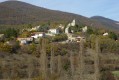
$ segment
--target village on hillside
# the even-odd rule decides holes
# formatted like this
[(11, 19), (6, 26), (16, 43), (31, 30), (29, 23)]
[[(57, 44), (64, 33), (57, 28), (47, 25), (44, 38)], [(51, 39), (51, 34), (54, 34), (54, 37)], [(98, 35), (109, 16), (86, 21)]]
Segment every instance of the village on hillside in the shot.
[[(71, 30), (71, 26), (72, 27), (76, 26), (76, 22), (75, 19), (65, 27), (64, 25), (60, 24), (58, 27), (54, 28), (47, 29), (47, 30), (43, 32), (44, 31), (39, 31), (41, 27), (40, 25), (38, 26), (25, 29), (23, 29), (21, 30), (21, 34), (18, 36), (16, 40), (19, 41), (20, 46), (21, 45), (25, 45), (29, 44), (33, 42), (37, 43), (40, 39), (41, 38), (55, 38), (57, 39), (53, 41), (61, 43), (76, 42), (80, 42), (81, 39), (85, 40), (85, 37), (81, 35), (75, 35), (73, 32), (75, 31)], [(82, 32), (85, 33), (87, 30), (88, 29), (87, 26), (85, 26), (82, 28)], [(5, 38), (4, 34), (0, 34), (0, 38), (3, 39)], [(55, 37), (58, 37), (59, 35), (59, 41), (58, 38)], [(61, 39), (60, 37), (61, 35)]]
[(119, 7), (119, 1), (114, 2), (114, 0), (79, 0), (75, 1), (69, 0), (34, 0), (0, 0), (0, 80), (119, 80), (119, 18), (117, 14), (119, 10), (118, 5)]
[[(74, 42), (80, 42), (81, 39), (85, 40), (85, 37), (78, 35), (73, 34), (73, 30), (71, 30), (68, 28), (76, 26), (76, 23), (74, 19), (71, 23), (69, 23), (65, 28), (65, 26), (61, 24), (57, 27), (55, 28), (51, 28), (46, 31), (43, 32), (39, 31), (40, 27), (40, 25), (35, 27), (29, 28), (31, 29), (27, 29), (25, 30), (31, 32), (29, 36), (30, 37), (24, 37), (26, 38), (20, 37), (17, 38), (17, 39), (20, 43), (22, 45), (28, 44), (29, 42), (33, 42), (33, 41), (37, 43), (38, 42), (40, 38), (49, 38), (47, 37), (53, 38), (54, 37), (55, 38), (57, 36), (62, 36), (62, 37), (54, 41), (57, 42), (63, 43)], [(87, 26), (82, 28), (82, 32), (84, 32), (84, 34), (87, 30)]]
[[(17, 36), (16, 41), (19, 41), (19, 44), (21, 45), (25, 45), (35, 42), (33, 43), (38, 43), (41, 38), (50, 38), (52, 42), (65, 43), (76, 42), (80, 42), (80, 40), (82, 40), (86, 41), (85, 33), (87, 32), (88, 28), (87, 26), (81, 27), (80, 30), (80, 34), (76, 34), (73, 29), (73, 27), (77, 26), (76, 24), (76, 20), (74, 19), (73, 21), (65, 26), (62, 24), (60, 24), (54, 28), (51, 27), (45, 30), (42, 29), (44, 28), (39, 25), (34, 27), (26, 28), (22, 29), (20, 34)], [(1, 40), (5, 39), (5, 34), (0, 34), (0, 38)], [(102, 34), (104, 36), (108, 36), (108, 32), (106, 32)], [(7, 41), (8, 45), (10, 42), (11, 41)]]
[[(103, 74), (108, 77), (112, 77), (113, 78), (111, 73), (115, 74), (118, 73), (119, 65), (117, 64), (119, 61), (117, 54), (119, 53), (119, 46), (118, 37), (115, 33), (107, 31), (103, 29), (102, 30), (89, 27), (90, 26), (80, 26), (76, 24), (76, 20), (74, 19), (73, 21), (65, 25), (63, 24), (59, 24), (56, 26), (52, 27), (48, 25), (46, 26), (42, 26), (40, 25), (33, 27), (30, 24), (30, 27), (24, 28), (20, 30), (10, 29), (6, 30), (4, 34), (0, 34), (0, 38), (1, 44), (0, 42), (0, 47), (1, 55), (0, 53), (1, 63), (0, 67), (1, 65), (0, 71), (1, 69), (1, 74), (0, 79), (6, 79), (6, 77), (10, 78), (11, 80), (14, 79), (16, 80), (17, 78), (25, 80), (73, 80), (77, 80), (82, 77), (82, 80), (98, 80), (97, 76), (99, 76), (99, 78), (103, 78), (100, 80), (105, 80), (105, 76), (104, 78), (102, 74)], [(113, 57), (108, 57), (111, 55)], [(110, 70), (110, 72), (106, 71)], [(108, 53), (111, 52), (113, 53)], [(116, 70), (117, 72), (114, 71)], [(83, 75), (84, 77), (81, 76)], [(56, 77), (57, 79), (54, 78)]]

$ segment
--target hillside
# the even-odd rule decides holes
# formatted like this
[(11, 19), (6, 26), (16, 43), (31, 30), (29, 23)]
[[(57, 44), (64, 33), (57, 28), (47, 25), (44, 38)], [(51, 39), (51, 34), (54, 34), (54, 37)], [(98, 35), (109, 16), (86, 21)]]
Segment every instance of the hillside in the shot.
[(0, 24), (3, 25), (3, 24), (10, 25), (21, 24), (25, 24), (37, 22), (51, 21), (58, 22), (68, 22), (74, 19), (76, 19), (77, 22), (80, 23), (87, 25), (91, 26), (90, 25), (92, 24), (97, 27), (104, 27), (103, 25), (95, 21), (91, 20), (88, 18), (80, 15), (69, 13), (59, 11), (51, 10), (40, 7), (35, 6), (24, 2), (16, 1), (7, 1), (0, 3)]
[[(49, 21), (52, 22), (61, 22), (65, 23), (70, 22), (74, 19), (76, 19), (76, 22), (79, 24), (83, 24), (88, 26), (99, 27), (97, 28), (102, 28), (112, 29), (112, 28), (110, 28), (110, 26), (103, 24), (101, 24), (103, 23), (97, 20), (93, 19), (92, 19), (79, 15), (71, 13), (64, 12), (60, 11), (51, 10), (36, 6), (23, 2), (19, 1), (4, 1), (6, 2), (1, 2), (0, 5), (0, 26), (3, 25), (15, 25), (30, 24), (34, 23), (49, 22)], [(117, 27), (113, 27), (113, 28), (113, 30), (117, 30), (118, 29)]]
[(101, 16), (93, 16), (95, 17), (91, 17), (91, 19), (95, 20), (106, 26), (106, 27), (111, 29), (115, 29), (119, 30), (119, 22), (117, 21), (112, 20)]

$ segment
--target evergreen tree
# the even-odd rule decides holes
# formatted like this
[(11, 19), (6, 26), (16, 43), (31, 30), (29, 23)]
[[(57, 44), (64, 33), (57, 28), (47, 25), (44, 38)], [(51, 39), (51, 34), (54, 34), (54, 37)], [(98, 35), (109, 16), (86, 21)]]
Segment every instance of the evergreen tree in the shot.
[(15, 28), (11, 28), (7, 29), (4, 33), (6, 38), (13, 38), (11, 37), (16, 38), (18, 36), (18, 32), (20, 31), (13, 29)]
[(110, 32), (109, 34), (109, 38), (116, 40), (118, 39), (118, 37), (114, 32)]

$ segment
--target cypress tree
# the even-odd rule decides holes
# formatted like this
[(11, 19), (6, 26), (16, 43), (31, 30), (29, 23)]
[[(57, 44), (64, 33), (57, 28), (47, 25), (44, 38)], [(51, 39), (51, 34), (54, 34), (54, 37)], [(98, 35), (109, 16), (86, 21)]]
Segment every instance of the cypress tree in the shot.
[(96, 53), (94, 55), (94, 63), (95, 75), (95, 80), (100, 80), (100, 76), (99, 63), (99, 53), (100, 51), (99, 46), (99, 42), (97, 37), (96, 41), (95, 50)]
[(80, 77), (79, 75), (80, 80), (84, 80), (84, 74), (83, 76), (84, 70), (84, 57), (83, 59), (84, 55), (83, 57), (84, 49), (84, 42), (81, 38), (80, 45), (79, 58), (79, 64), (78, 62), (79, 66), (79, 68), (77, 69), (79, 69), (78, 72), (79, 70)]
[(54, 48), (53, 50), (54, 45), (52, 43), (51, 48), (51, 52), (50, 65), (50, 70), (51, 74), (54, 74), (55, 73), (54, 68), (55, 70), (54, 59)]
[(46, 49), (46, 45), (47, 41), (44, 39), (43, 38), (42, 43), (41, 56), (40, 60), (41, 58), (40, 62), (41, 60), (41, 68), (42, 72), (41, 70), (42, 74), (42, 77), (46, 80), (47, 80), (47, 76), (48, 78), (47, 73), (47, 67), (48, 69), (47, 64), (47, 58)]

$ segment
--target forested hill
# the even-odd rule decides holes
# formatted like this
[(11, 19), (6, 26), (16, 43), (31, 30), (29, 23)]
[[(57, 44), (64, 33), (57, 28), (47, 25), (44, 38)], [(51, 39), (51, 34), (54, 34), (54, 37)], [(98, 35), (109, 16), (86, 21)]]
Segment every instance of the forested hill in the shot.
[(115, 29), (119, 30), (119, 21), (112, 20), (101, 16), (94, 16), (90, 18), (94, 20), (95, 20), (108, 27), (109, 28)]
[[(70, 22), (74, 19), (76, 19), (77, 23), (82, 24), (89, 26), (99, 27), (106, 28), (104, 27), (108, 28), (109, 27), (105, 25), (98, 21), (96, 21), (92, 19), (79, 15), (71, 13), (64, 12), (60, 11), (51, 10), (36, 6), (23, 2), (19, 1), (4, 1), (6, 2), (1, 2), (0, 5), (0, 25), (10, 25), (27, 24), (31, 23), (30, 24), (38, 22), (49, 22), (47, 21), (56, 22), (66, 22), (66, 23), (70, 21)], [(116, 29), (114, 28), (116, 31), (117, 29), (116, 27)]]

